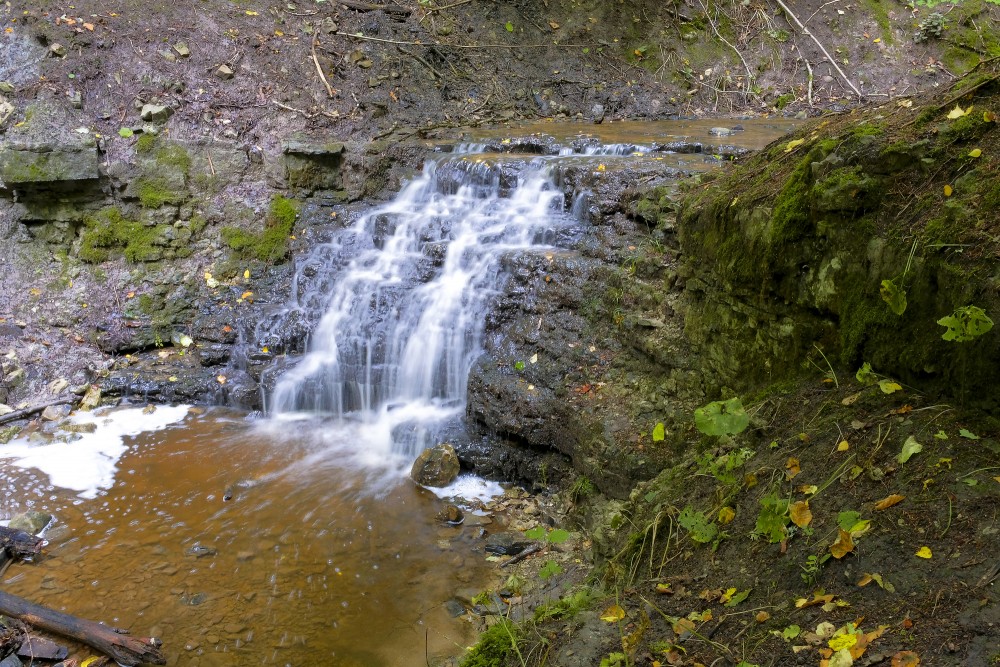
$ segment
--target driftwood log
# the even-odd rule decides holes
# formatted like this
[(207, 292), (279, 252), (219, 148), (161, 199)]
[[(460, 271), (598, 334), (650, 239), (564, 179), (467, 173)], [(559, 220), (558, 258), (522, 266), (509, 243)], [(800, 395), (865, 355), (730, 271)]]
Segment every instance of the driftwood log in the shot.
[(15, 560), (31, 559), (40, 555), (45, 541), (41, 538), (23, 531), (0, 526), (0, 550), (4, 551), (11, 558)]
[(76, 617), (41, 606), (19, 597), (0, 591), (0, 613), (20, 620), (30, 626), (79, 641), (110, 657), (121, 665), (134, 666), (146, 663), (161, 665), (166, 664), (165, 657), (159, 648), (160, 641), (150, 638), (134, 638), (105, 625)]

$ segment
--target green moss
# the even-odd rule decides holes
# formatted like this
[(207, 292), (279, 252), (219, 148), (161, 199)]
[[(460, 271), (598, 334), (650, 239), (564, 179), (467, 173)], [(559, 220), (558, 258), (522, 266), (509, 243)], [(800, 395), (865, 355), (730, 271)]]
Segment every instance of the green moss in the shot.
[(144, 133), (139, 136), (136, 142), (135, 146), (137, 153), (147, 153), (152, 151), (156, 143), (156, 136), (151, 134)]
[(280, 261), (286, 258), (288, 253), (287, 241), (293, 230), (298, 211), (298, 204), (293, 200), (276, 195), (272, 200), (263, 231), (253, 232), (235, 227), (224, 227), (221, 232), (223, 241), (241, 258), (272, 262)]
[(775, 101), (773, 106), (778, 110), (782, 110), (791, 103), (795, 101), (796, 97), (793, 93), (787, 93), (778, 97)]
[(515, 624), (506, 619), (502, 619), (483, 633), (476, 644), (462, 659), (459, 663), (460, 667), (506, 667), (509, 663), (517, 658), (516, 642), (519, 636), (519, 630)]
[(890, 45), (894, 43), (894, 38), (892, 32), (888, 9), (881, 0), (863, 0), (864, 7), (871, 13), (879, 28), (882, 40), (885, 44)]
[(169, 203), (179, 203), (185, 199), (185, 193), (173, 190), (167, 181), (158, 177), (142, 177), (136, 183), (136, 192), (141, 205), (145, 208), (158, 208)]
[(155, 155), (156, 161), (163, 166), (176, 168), (183, 173), (186, 178), (189, 173), (192, 162), (191, 155), (180, 145), (176, 143), (171, 143), (161, 147), (156, 150)]
[(974, 111), (954, 120), (947, 122), (940, 130), (940, 135), (943, 140), (949, 140), (955, 142), (963, 142), (972, 140), (977, 138), (986, 132), (992, 125), (985, 121), (982, 112)]
[(85, 262), (96, 263), (106, 261), (119, 252), (128, 260), (133, 262), (152, 261), (160, 258), (162, 252), (152, 244), (162, 235), (165, 226), (147, 226), (139, 222), (125, 219), (118, 207), (107, 207), (84, 219), (84, 227), (82, 231), (78, 257)]

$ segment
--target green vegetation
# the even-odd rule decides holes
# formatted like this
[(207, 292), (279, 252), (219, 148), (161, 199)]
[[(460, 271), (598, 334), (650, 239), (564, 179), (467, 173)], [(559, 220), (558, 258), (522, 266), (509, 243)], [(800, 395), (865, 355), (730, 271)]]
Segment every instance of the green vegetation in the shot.
[(477, 643), (461, 660), (460, 667), (506, 667), (513, 660), (520, 656), (517, 644), (521, 632), (517, 625), (507, 619), (502, 619), (481, 634)]
[(160, 177), (141, 177), (136, 183), (136, 193), (142, 206), (146, 208), (155, 209), (167, 204), (174, 204), (179, 203), (187, 197), (185, 192), (174, 190), (166, 180)]
[(137, 153), (148, 153), (152, 151), (157, 142), (154, 134), (143, 133), (139, 137), (136, 142), (135, 146)]
[(161, 237), (165, 226), (149, 226), (139, 222), (125, 219), (118, 207), (107, 207), (85, 218), (78, 255), (81, 260), (91, 263), (99, 263), (109, 259), (118, 251), (128, 260), (132, 262), (152, 261), (160, 257), (162, 249), (154, 247), (154, 243)]
[(238, 227), (224, 227), (221, 232), (223, 241), (240, 259), (254, 259), (265, 262), (280, 262), (288, 256), (288, 238), (292, 233), (298, 212), (298, 204), (293, 200), (280, 196), (275, 196), (272, 200), (265, 222), (263, 231), (254, 233)]

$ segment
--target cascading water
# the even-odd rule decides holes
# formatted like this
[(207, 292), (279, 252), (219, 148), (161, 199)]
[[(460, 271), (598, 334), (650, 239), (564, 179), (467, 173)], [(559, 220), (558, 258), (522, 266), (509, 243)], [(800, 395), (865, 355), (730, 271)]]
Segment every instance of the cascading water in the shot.
[(452, 158), (443, 162), (428, 162), (421, 176), (409, 183), (392, 202), (366, 214), (303, 260), (297, 273), (291, 310), (325, 309), (325, 313), (312, 332), (305, 356), (278, 379), (265, 407), (278, 418), (311, 413), (333, 417), (369, 450), (369, 460), (392, 453), (411, 457), (463, 414), (468, 374), (479, 354), (489, 302), (501, 291), (504, 278), (501, 259), (504, 254), (550, 243), (576, 222), (566, 209), (564, 193), (556, 187), (542, 161), (516, 164), (499, 167), (474, 158)]

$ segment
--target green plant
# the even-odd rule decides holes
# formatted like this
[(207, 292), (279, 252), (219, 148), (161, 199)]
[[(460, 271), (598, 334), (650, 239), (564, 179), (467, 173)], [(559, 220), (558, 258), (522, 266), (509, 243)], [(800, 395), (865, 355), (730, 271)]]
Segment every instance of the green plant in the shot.
[(625, 654), (620, 652), (611, 652), (609, 656), (601, 660), (600, 667), (626, 667), (627, 663), (627, 658)]
[(705, 512), (696, 511), (689, 505), (683, 508), (677, 519), (678, 524), (685, 528), (694, 542), (701, 544), (713, 543), (717, 544), (725, 535), (720, 532), (718, 525), (709, 519)]
[(556, 562), (550, 559), (545, 562), (538, 572), (540, 578), (544, 580), (560, 574), (565, 570)]
[(569, 490), (570, 497), (574, 503), (578, 503), (582, 499), (592, 496), (596, 493), (596, 489), (592, 482), (586, 476), (581, 476), (574, 481)]
[(958, 342), (967, 342), (986, 333), (992, 329), (994, 323), (981, 308), (972, 305), (956, 308), (953, 314), (939, 319), (936, 323), (947, 328), (942, 336), (942, 340)]
[(707, 435), (717, 436), (726, 435), (735, 435), (746, 429), (749, 424), (750, 420), (738, 396), (725, 401), (715, 401), (695, 410), (695, 423), (698, 430)]
[(813, 586), (817, 583), (822, 567), (831, 557), (831, 553), (825, 553), (821, 555), (812, 555), (808, 556), (804, 565), (800, 565), (800, 569), (802, 570), (801, 577), (808, 586)]
[(558, 544), (564, 542), (569, 539), (570, 533), (563, 529), (549, 529), (547, 532), (544, 526), (539, 525), (524, 532), (525, 537), (534, 540), (543, 541), (549, 544)]
[(761, 510), (758, 516), (752, 537), (764, 537), (771, 543), (779, 543), (788, 537), (788, 527), (791, 522), (789, 511), (789, 500), (778, 495), (777, 491), (773, 491), (760, 500)]
[(521, 635), (520, 629), (509, 619), (503, 618), (481, 634), (477, 643), (460, 661), (460, 667), (506, 667), (510, 660), (516, 657), (524, 665), (518, 645)]
[(717, 457), (706, 454), (698, 459), (699, 473), (710, 475), (722, 484), (729, 485), (737, 484), (740, 480), (734, 471), (744, 466), (755, 454), (754, 450), (747, 448), (740, 448)]

